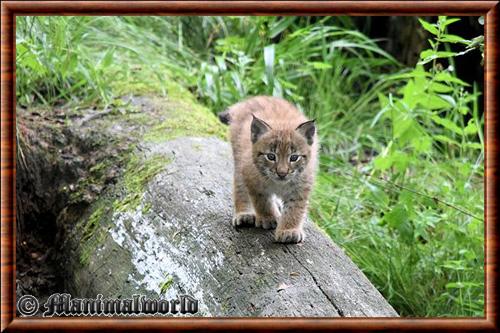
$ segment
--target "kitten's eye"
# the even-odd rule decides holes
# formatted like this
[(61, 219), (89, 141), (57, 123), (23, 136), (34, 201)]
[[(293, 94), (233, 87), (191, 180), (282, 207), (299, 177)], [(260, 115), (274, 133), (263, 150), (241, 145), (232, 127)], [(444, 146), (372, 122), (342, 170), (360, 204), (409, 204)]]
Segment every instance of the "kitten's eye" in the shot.
[(268, 153), (267, 155), (266, 153), (266, 158), (270, 161), (275, 161), (276, 159), (276, 155), (272, 153)]
[(298, 155), (291, 155), (290, 157), (290, 161), (293, 162), (295, 162), (299, 160), (300, 158), (300, 156)]

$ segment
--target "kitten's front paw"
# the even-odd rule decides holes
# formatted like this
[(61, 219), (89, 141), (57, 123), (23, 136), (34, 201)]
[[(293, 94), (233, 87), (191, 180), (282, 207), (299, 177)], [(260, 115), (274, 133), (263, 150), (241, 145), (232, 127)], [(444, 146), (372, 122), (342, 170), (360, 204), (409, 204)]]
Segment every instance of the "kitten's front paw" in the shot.
[(302, 229), (303, 228), (297, 228), (293, 229), (277, 229), (275, 233), (275, 239), (277, 242), (284, 243), (298, 243), (304, 241), (305, 237), (305, 235)]
[(262, 227), (262, 228), (267, 230), (276, 228), (277, 224), (275, 217), (271, 216), (264, 216), (266, 217), (260, 216), (256, 216), (255, 225), (257, 227)]
[(237, 227), (242, 226), (253, 226), (255, 223), (255, 215), (250, 213), (238, 213), (233, 219), (233, 226)]

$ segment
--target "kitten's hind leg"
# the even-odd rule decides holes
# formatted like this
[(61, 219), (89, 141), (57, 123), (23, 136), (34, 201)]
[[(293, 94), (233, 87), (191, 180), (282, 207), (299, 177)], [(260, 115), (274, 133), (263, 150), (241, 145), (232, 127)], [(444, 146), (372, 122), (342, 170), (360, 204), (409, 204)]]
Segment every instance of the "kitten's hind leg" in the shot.
[(253, 226), (255, 223), (255, 215), (253, 209), (248, 191), (242, 177), (235, 172), (234, 179), (233, 197), (234, 201), (234, 209), (233, 226), (237, 227), (242, 226)]

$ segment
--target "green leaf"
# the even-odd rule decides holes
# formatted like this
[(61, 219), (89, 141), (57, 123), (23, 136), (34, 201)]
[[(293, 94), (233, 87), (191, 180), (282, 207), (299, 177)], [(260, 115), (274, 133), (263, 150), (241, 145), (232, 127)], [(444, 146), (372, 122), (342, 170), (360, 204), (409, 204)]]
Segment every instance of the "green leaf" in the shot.
[(274, 87), (274, 70), (275, 48), (275, 44), (267, 45), (264, 49), (264, 54), (265, 72), (267, 80), (267, 85), (273, 87)]
[(413, 238), (414, 230), (413, 226), (408, 218), (409, 213), (405, 205), (401, 204), (397, 204), (391, 211), (384, 216), (384, 220), (387, 222), (388, 226), (392, 227), (398, 231), (402, 239), (403, 240), (408, 243), (412, 242)]
[(368, 197), (377, 205), (382, 208), (386, 208), (388, 205), (390, 201), (389, 196), (382, 190), (377, 186), (372, 185), (367, 182), (367, 188), (369, 189), (369, 193)]
[(405, 172), (411, 160), (410, 156), (407, 154), (403, 152), (399, 151), (395, 151), (392, 156), (393, 164), (396, 170), (402, 173)]
[(389, 98), (384, 95), (380, 93), (376, 94), (378, 95), (379, 105), (380, 103), (381, 108), (384, 108), (389, 105)]
[(25, 46), (16, 45), (17, 51), (16, 60), (18, 63), (18, 67), (22, 68), (23, 67), (28, 67), (32, 69), (36, 74), (42, 75), (47, 72), (46, 67), (42, 65), (37, 57), (33, 51)]
[(450, 92), (454, 90), (453, 87), (448, 86), (448, 85), (437, 82), (431, 82), (431, 84), (429, 86), (429, 90), (433, 92), (441, 93), (445, 93)]
[(415, 80), (411, 80), (400, 90), (404, 97), (400, 103), (396, 103), (396, 106), (398, 106), (398, 109), (403, 110), (412, 109), (416, 106), (425, 90), (425, 86), (423, 85), (421, 81)]
[(457, 22), (461, 20), (458, 18), (449, 18), (451, 19), (446, 19), (445, 21), (440, 24), (444, 27), (445, 27), (455, 22)]
[(234, 52), (238, 50), (243, 50), (247, 44), (247, 42), (243, 37), (235, 36), (228, 36), (228, 37), (220, 39), (216, 39), (216, 44), (215, 49), (219, 52), (223, 53), (226, 52), (231, 53), (229, 52)]
[(375, 169), (383, 171), (388, 169), (392, 166), (393, 162), (392, 157), (391, 155), (384, 156), (382, 155), (378, 155), (374, 160), (374, 165)]
[(467, 126), (466, 126), (464, 130), (464, 134), (467, 135), (477, 134), (478, 130), (475, 121), (472, 119), (470, 119)]
[(466, 106), (462, 106), (458, 108), (458, 111), (463, 115), (465, 115), (469, 113), (470, 111), (470, 109)]
[(276, 37), (276, 36), (284, 31), (295, 21), (296, 17), (294, 16), (290, 16), (282, 19), (278, 21), (275, 21), (272, 25), (269, 32), (269, 36), (271, 39)]
[(465, 143), (464, 146), (465, 147), (478, 150), (483, 150), (484, 148), (482, 144), (478, 143), (472, 143), (468, 142), (470, 143)]
[(274, 66), (275, 52), (275, 44), (270, 44), (264, 48), (264, 60), (266, 69), (270, 68), (271, 72)]
[(448, 72), (447, 71), (443, 71), (436, 74), (435, 79), (437, 81), (451, 83), (456, 83), (463, 86), (470, 86), (469, 84), (453, 76)]
[(477, 258), (476, 254), (472, 251), (467, 249), (464, 249), (459, 251), (459, 254), (464, 255), (467, 260), (473, 260)]
[(395, 206), (394, 206), (392, 210), (389, 213), (385, 214), (384, 219), (390, 227), (397, 229), (398, 228), (407, 220), (407, 211), (406, 209), (403, 205), (399, 204)]
[(25, 42), (20, 42), (16, 41), (16, 60), (18, 61), (22, 60), (22, 58), (28, 50), (28, 49), (24, 43)]
[(223, 72), (227, 70), (226, 62), (225, 62), (224, 58), (220, 56), (216, 56), (215, 59), (217, 66), (221, 72)]
[(455, 107), (456, 106), (456, 102), (452, 96), (451, 95), (439, 94), (438, 95), (438, 96), (448, 102), (451, 106)]
[(459, 36), (450, 34), (443, 34), (439, 39), (440, 42), (457, 43), (468, 44), (471, 42)]
[(460, 289), (466, 287), (462, 284), (464, 283), (458, 282), (450, 282), (452, 283), (447, 283), (445, 287), (447, 288), (445, 289)]
[(436, 51), (432, 49), (425, 49), (427, 50), (423, 50), (420, 54), (420, 59), (424, 59), (432, 56), (436, 54), (437, 51)]
[(112, 64), (113, 60), (114, 52), (114, 48), (110, 48), (105, 54), (102, 59), (100, 63), (101, 68), (106, 68), (110, 66)]
[(430, 94), (421, 94), (419, 97), (418, 104), (419, 104), (424, 108), (432, 110), (437, 110), (450, 108), (450, 103), (439, 96), (438, 95)]
[(73, 53), (69, 53), (62, 66), (60, 70), (61, 74), (64, 78), (66, 78), (73, 73), (78, 64), (78, 55), (79, 54), (71, 52)]
[(449, 289), (453, 289), (472, 288), (476, 287), (478, 288), (483, 286), (483, 283), (471, 282), (451, 282), (446, 284), (446, 288)]
[(411, 140), (411, 143), (414, 148), (418, 153), (422, 153), (429, 152), (432, 146), (432, 140), (427, 134), (423, 133), (422, 134), (422, 135), (415, 137)]
[(455, 52), (445, 51), (437, 51), (436, 54), (438, 58), (446, 58), (455, 56), (456, 54)]
[(436, 51), (426, 57), (422, 57), (422, 53), (420, 57), (424, 59), (420, 61), (419, 60), (418, 64), (421, 65), (428, 63), (436, 59), (441, 58), (449, 58), (454, 56), (458, 54), (454, 52), (442, 51)]
[(408, 141), (407, 140), (409, 135), (410, 137), (412, 133), (415, 125), (416, 126), (417, 125), (415, 121), (411, 118), (406, 115), (402, 115), (404, 116), (399, 116), (394, 118), (393, 126), (394, 128), (394, 136), (395, 138), (399, 138), (401, 144), (403, 144)]
[(432, 76), (431, 73), (429, 73), (423, 70), (421, 70), (422, 66), (418, 66), (416, 69), (408, 73), (398, 74), (391, 75), (385, 78), (387, 80), (392, 80), (409, 79), (419, 77), (429, 78)]
[(437, 35), (439, 33), (437, 28), (435, 25), (425, 21), (419, 18), (418, 19), (423, 28), (432, 34)]
[(434, 135), (433, 138), (438, 141), (449, 144), (457, 146), (460, 146), (460, 143), (446, 136), (442, 135)]
[(465, 270), (464, 263), (462, 260), (448, 260), (442, 265), (445, 269), (446, 268), (454, 270)]
[(239, 74), (236, 72), (232, 71), (231, 73), (231, 77), (238, 93), (240, 97), (244, 97), (245, 96), (245, 92), (243, 84), (241, 81)]
[(436, 115), (434, 115), (431, 117), (434, 122), (455, 133), (458, 134), (462, 135), (463, 133), (462, 129), (456, 125), (456, 124), (449, 120), (445, 118), (442, 118)]
[(307, 62), (308, 65), (312, 65), (313, 68), (316, 69), (322, 70), (327, 69), (331, 69), (332, 67), (332, 65), (328, 63), (322, 62)]

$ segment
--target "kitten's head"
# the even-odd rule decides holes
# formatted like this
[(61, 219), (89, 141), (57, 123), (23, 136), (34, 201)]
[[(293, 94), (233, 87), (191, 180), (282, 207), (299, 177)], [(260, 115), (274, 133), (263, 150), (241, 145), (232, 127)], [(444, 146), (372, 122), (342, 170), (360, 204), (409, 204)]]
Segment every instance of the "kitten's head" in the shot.
[(253, 116), (251, 127), (251, 136), (253, 156), (253, 161), (260, 173), (269, 179), (278, 183), (285, 183), (297, 177), (303, 172), (311, 158), (311, 146), (314, 142), (316, 129), (314, 120), (304, 122), (294, 129), (278, 130), (274, 130), (264, 121)]

